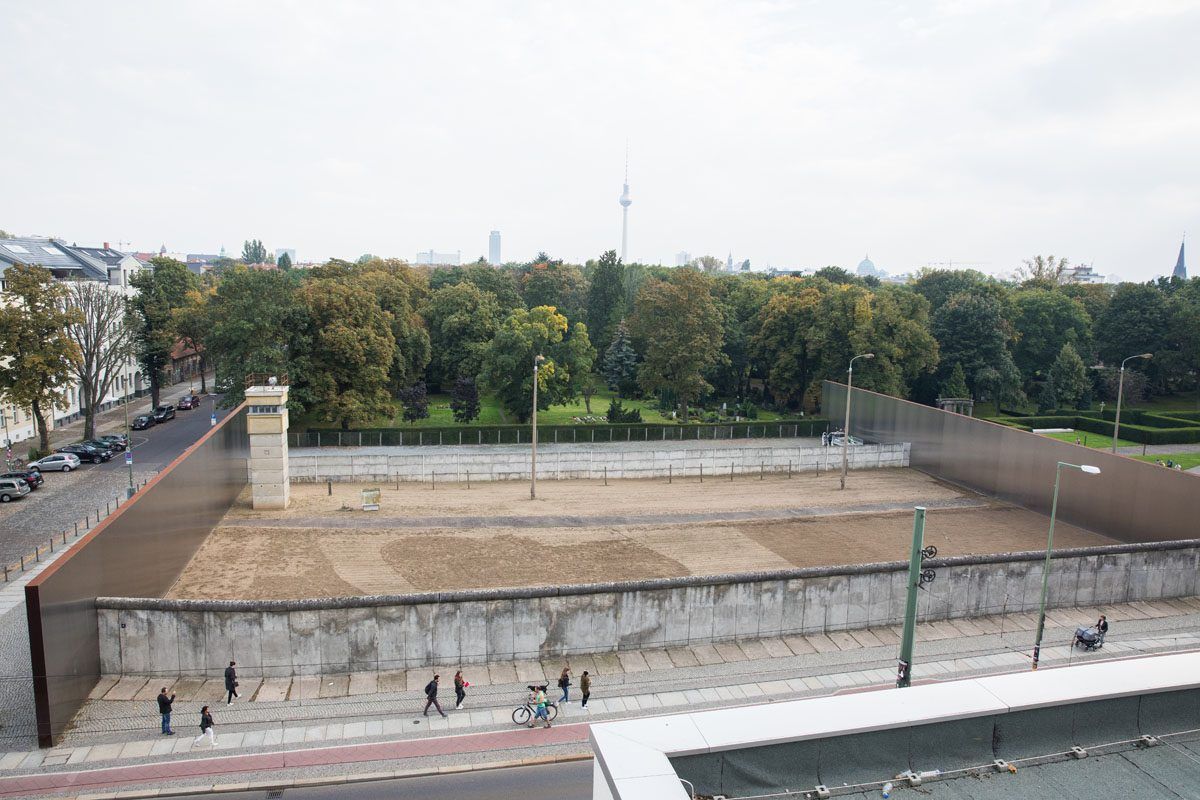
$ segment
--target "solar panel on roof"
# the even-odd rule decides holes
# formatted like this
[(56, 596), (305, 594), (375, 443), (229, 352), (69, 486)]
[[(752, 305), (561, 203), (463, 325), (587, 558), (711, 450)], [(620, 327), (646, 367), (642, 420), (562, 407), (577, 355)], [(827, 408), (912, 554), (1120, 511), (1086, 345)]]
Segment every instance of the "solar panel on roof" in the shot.
[(28, 254), (30, 252), (22, 246), (14, 244), (5, 244), (5, 248), (14, 253)]
[(52, 247), (46, 246), (42, 246), (43, 251), (49, 254), (54, 255), (58, 255), (58, 250)]

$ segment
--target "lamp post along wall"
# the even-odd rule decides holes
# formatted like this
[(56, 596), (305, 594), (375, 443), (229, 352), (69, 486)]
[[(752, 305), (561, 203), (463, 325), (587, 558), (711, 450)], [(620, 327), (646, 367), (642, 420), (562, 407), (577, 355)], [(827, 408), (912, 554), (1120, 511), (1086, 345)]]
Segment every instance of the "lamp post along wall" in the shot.
[(1123, 396), (1123, 382), (1125, 371), (1125, 365), (1129, 360), (1143, 358), (1147, 359), (1152, 358), (1152, 354), (1146, 353), (1132, 356), (1125, 358), (1121, 363), (1119, 374), (1118, 395), (1115, 413), (1114, 429), (1113, 434), (1111, 452), (1116, 454), (1118, 445), (1121, 413)]
[(539, 365), (545, 360), (544, 356), (538, 355), (534, 357), (533, 372), (533, 382), (531, 424), (531, 473), (530, 494), (531, 500), (536, 499), (536, 464), (538, 435), (537, 431), (538, 387)]
[(874, 358), (874, 353), (865, 353), (853, 357), (849, 362), (846, 395), (845, 413), (843, 429), (842, 452), (842, 465), (840, 479), (840, 489), (844, 490), (848, 468), (848, 450), (850, 446), (850, 413), (853, 377), (853, 362), (859, 358), (870, 359)]

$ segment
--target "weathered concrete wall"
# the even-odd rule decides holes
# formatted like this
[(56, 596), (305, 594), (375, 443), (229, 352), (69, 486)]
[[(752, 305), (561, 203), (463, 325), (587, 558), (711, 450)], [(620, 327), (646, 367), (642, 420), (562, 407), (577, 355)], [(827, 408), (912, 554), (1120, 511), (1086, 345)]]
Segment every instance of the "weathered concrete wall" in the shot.
[[(446, 665), (735, 640), (899, 624), (903, 618), (907, 564), (893, 563), (595, 585), (293, 601), (204, 601), (103, 598), (97, 599), (103, 673), (219, 675), (229, 660), (236, 660), (243, 674), (275, 676), (409, 668), (433, 664)], [(1198, 594), (1200, 540), (1181, 542), (1114, 546), (1059, 551), (1053, 561), (1048, 602), (1055, 607), (1086, 606)], [(928, 620), (1036, 610), (1039, 600), (1043, 554), (1032, 552), (997, 556), (938, 559), (927, 563), (937, 570), (937, 579), (920, 594), (919, 617)]]
[[(840, 469), (841, 448), (822, 447), (811, 439), (773, 439), (766, 443), (762, 441), (587, 444), (538, 444), (538, 478), (546, 479), (644, 478), (674, 476), (727, 475), (731, 468), (739, 475), (763, 470), (809, 472)], [(530, 458), (528, 445), (458, 445), (441, 447), (293, 448), (289, 455), (291, 481), (429, 481), (434, 474), (437, 480), (457, 481), (528, 480)], [(903, 443), (850, 447), (849, 458), (851, 469), (908, 467), (909, 446)]]

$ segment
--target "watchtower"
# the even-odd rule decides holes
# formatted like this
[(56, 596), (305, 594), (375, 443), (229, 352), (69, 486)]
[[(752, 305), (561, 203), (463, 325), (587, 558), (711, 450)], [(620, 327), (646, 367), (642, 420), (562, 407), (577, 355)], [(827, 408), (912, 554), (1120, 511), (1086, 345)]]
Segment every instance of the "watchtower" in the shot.
[(247, 377), (245, 392), (247, 404), (247, 427), (250, 447), (249, 476), (252, 492), (252, 508), (257, 509), (286, 509), (289, 503), (290, 489), (287, 436), (288, 424), (287, 400), (289, 391), (287, 375), (272, 376), (257, 374)]

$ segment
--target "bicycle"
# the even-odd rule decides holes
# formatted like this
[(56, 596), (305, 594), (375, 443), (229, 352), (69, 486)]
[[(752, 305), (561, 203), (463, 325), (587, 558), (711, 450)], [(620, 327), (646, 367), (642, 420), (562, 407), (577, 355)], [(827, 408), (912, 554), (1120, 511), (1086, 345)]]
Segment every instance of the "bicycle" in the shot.
[[(534, 716), (534, 705), (530, 700), (526, 700), (523, 704), (514, 709), (511, 717), (515, 725), (527, 725)], [(547, 700), (547, 712), (548, 718), (551, 722), (557, 717), (558, 711), (558, 707), (556, 703)]]

